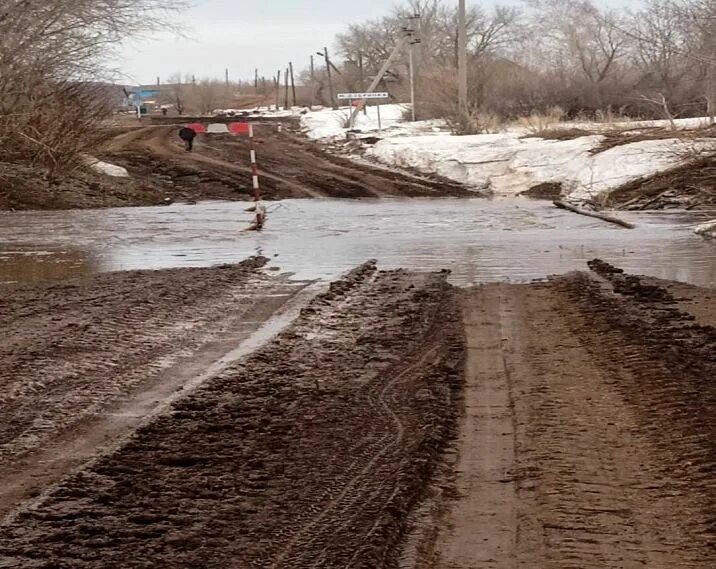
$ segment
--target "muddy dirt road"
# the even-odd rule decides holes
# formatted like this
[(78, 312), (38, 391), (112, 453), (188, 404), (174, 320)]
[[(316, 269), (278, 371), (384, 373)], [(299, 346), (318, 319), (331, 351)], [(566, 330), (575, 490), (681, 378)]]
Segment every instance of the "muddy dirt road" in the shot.
[(269, 318), (301, 296), (306, 284), (267, 276), (257, 270), (266, 261), (257, 257), (238, 265), (215, 269), (187, 269), (152, 272), (115, 273), (54, 286), (16, 288), (0, 297), (0, 327), (4, 331), (0, 349), (0, 480), (0, 515), (4, 514), (108, 445), (116, 442), (161, 408), (165, 401), (218, 366), (256, 332)]
[[(603, 262), (593, 262), (590, 270), (528, 285), (492, 284), (462, 291), (447, 284), (446, 274), (378, 270), (372, 262), (359, 267), (308, 302), (314, 290), (260, 273), (257, 258), (240, 266), (150, 273), (117, 273), (63, 286), (17, 289), (0, 306), (0, 323), (11, 333), (2, 353), (3, 412), (0, 416), (0, 568), (110, 569), (115, 567), (232, 568), (601, 569), (605, 568), (710, 569), (715, 566), (716, 346), (712, 290), (626, 275)], [(261, 327), (277, 308), (298, 316), (285, 330), (252, 352), (226, 352)]]
[[(0, 210), (52, 210), (163, 205), (172, 201), (227, 200), (247, 200), (252, 196), (248, 139), (226, 135), (202, 135), (197, 139), (195, 151), (187, 154), (177, 134), (179, 127), (170, 125), (114, 129), (108, 132), (105, 146), (95, 151), (99, 158), (128, 168), (132, 178), (114, 178), (89, 172), (79, 172), (51, 181), (42, 170), (28, 166), (0, 164), (4, 182), (0, 188)], [(478, 193), (446, 179), (417, 176), (354, 162), (325, 152), (319, 145), (304, 138), (290, 124), (279, 134), (276, 124), (256, 124), (259, 163), (265, 199), (332, 197), (350, 198), (399, 196), (404, 197), (476, 197)]]
[(489, 285), (465, 294), (464, 308), (468, 350), (465, 399), (466, 408), (453, 465), (442, 482), (455, 484), (456, 500), (436, 500), (431, 515), (424, 515), (416, 531), (419, 555), (404, 566), (439, 569), (539, 567), (545, 569), (572, 567), (580, 569), (630, 567), (707, 569), (716, 565), (714, 513), (716, 509), (714, 478), (716, 399), (716, 331), (703, 322), (707, 317), (678, 311), (712, 300), (711, 291), (687, 287), (684, 296), (675, 300), (666, 288), (615, 272), (607, 265), (595, 264), (598, 275), (579, 274), (536, 285)]
[[(351, 198), (401, 196), (406, 197), (436, 197), (473, 196), (478, 195), (453, 181), (421, 177), (356, 163), (341, 157), (329, 155), (316, 143), (308, 140), (286, 127), (279, 133), (275, 124), (255, 124), (257, 150), (263, 191), (267, 199), (327, 197)], [(251, 180), (249, 175), (249, 142), (247, 138), (220, 134), (202, 135), (197, 138), (195, 152), (186, 153), (177, 136), (178, 126), (153, 126), (122, 133), (108, 142), (104, 159), (127, 167), (135, 177), (165, 187), (170, 195), (180, 198), (248, 199), (252, 194)]]
[(40, 498), (33, 507), (8, 518), (0, 529), (0, 567), (263, 567), (373, 567), (394, 566), (407, 512), (417, 503), (456, 423), (463, 356), (462, 328), (455, 293), (441, 274), (417, 275), (400, 271), (379, 272), (369, 263), (335, 284), (303, 310), (298, 321), (262, 350), (228, 369), (174, 405), (171, 411), (141, 428), (123, 447), (95, 461)]

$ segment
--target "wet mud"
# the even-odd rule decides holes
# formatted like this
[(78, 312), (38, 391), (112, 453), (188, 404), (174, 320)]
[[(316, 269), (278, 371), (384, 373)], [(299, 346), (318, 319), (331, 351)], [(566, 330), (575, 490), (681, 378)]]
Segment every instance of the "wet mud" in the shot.
[(463, 308), (468, 349), (464, 397), (465, 409), (454, 452), (432, 486), (431, 499), (415, 519), (400, 568), (463, 569), (531, 567), (597, 569), (635, 566), (708, 569), (716, 564), (714, 512), (716, 508), (714, 486), (716, 403), (716, 329), (706, 324), (701, 302), (708, 301), (714, 291), (637, 277), (601, 261), (591, 262), (591, 272), (575, 273), (533, 285), (493, 284), (465, 291)]
[[(531, 284), (491, 284), (461, 291), (447, 284), (447, 274), (378, 270), (373, 262), (359, 266), (304, 306), (295, 322), (259, 350), (235, 362), (142, 426), (113, 451), (98, 455), (56, 485), (49, 485), (0, 523), (0, 568), (206, 567), (213, 568), (346, 567), (420, 569), (663, 567), (674, 569), (711, 569), (716, 561), (715, 539), (716, 330), (713, 326), (713, 290), (633, 275), (598, 259), (587, 270)], [(61, 315), (63, 287), (19, 291), (15, 305), (0, 312), (3, 326), (25, 321), (25, 329), (54, 330), (46, 350), (50, 364), (71, 352), (61, 350), (77, 333), (74, 328), (56, 328), (42, 306)], [(176, 287), (159, 288), (158, 297), (176, 294), (170, 306), (200, 293), (199, 277), (214, 273), (175, 273)], [(238, 296), (253, 295), (242, 279), (264, 260), (254, 258), (246, 266), (222, 269)], [(143, 363), (133, 350), (142, 350), (147, 337), (129, 339), (117, 333), (117, 358)], [(41, 389), (26, 400), (42, 410), (53, 404), (52, 390)], [(150, 295), (148, 312), (133, 322), (149, 323), (165, 309)], [(201, 309), (210, 323), (229, 305), (225, 302)], [(23, 384), (19, 373), (5, 377), (6, 393)], [(29, 404), (2, 428), (7, 432), (32, 409)], [(98, 361), (112, 360), (103, 350), (101, 340)], [(126, 273), (128, 283), (147, 276)], [(202, 294), (215, 297), (223, 285)], [(100, 322), (105, 312), (95, 312), (91, 320)], [(109, 311), (108, 322), (123, 319)], [(164, 338), (152, 328), (148, 336)]]
[[(256, 124), (254, 128), (261, 180), (262, 191), (267, 199), (319, 197), (352, 198), (399, 196), (406, 197), (447, 197), (476, 195), (462, 186), (447, 180), (412, 176), (382, 168), (374, 168), (366, 164), (358, 164), (347, 159), (326, 153), (321, 146), (302, 137), (287, 124), (280, 132), (277, 124)], [(247, 137), (224, 135), (201, 135), (197, 140), (194, 153), (184, 153), (176, 136), (177, 127), (168, 126), (143, 129), (120, 136), (110, 142), (106, 159), (125, 166), (138, 177), (165, 184), (170, 191), (181, 197), (200, 197), (203, 191), (205, 197), (247, 199), (253, 193), (249, 171), (250, 142)]]
[(0, 528), (0, 566), (57, 568), (132, 567), (394, 567), (408, 512), (420, 501), (433, 469), (456, 428), (464, 353), (464, 341), (457, 295), (442, 273), (418, 275), (402, 271), (379, 272), (371, 262), (351, 272), (303, 309), (297, 321), (268, 345), (229, 369), (174, 405), (170, 412), (140, 429), (123, 447), (68, 478), (31, 508), (10, 519)]
[[(0, 493), (0, 514), (13, 507), (18, 497), (7, 480), (15, 474), (31, 471), (38, 454), (47, 453), (60, 439), (80, 444), (82, 426), (105, 413), (113, 403), (157, 381), (172, 382), (161, 375), (189, 358), (200, 361), (205, 346), (220, 339), (227, 329), (236, 338), (240, 337), (242, 320), (266, 318), (302, 285), (258, 272), (268, 259), (252, 258), (240, 264), (211, 269), (186, 269), (114, 273), (68, 281), (60, 285), (18, 286), (4, 291), (0, 301), (0, 327), (4, 333), (0, 346), (0, 476), (4, 481)], [(27, 491), (32, 493), (32, 480), (27, 479)], [(261, 310), (253, 309), (256, 302), (262, 303)], [(48, 472), (56, 467), (47, 464)]]
[[(102, 160), (125, 167), (132, 174), (130, 179), (113, 178), (86, 172), (76, 172), (54, 180), (48, 179), (44, 172), (29, 166), (1, 165), (0, 172), (6, 181), (0, 189), (0, 210), (80, 209), (110, 207), (163, 205), (174, 202), (193, 202), (201, 200), (246, 200), (253, 197), (249, 156), (250, 146), (248, 138), (225, 135), (199, 135), (193, 153), (186, 152), (178, 135), (178, 125), (109, 129), (105, 146), (96, 152)], [(459, 184), (446, 179), (413, 175), (353, 162), (348, 159), (326, 153), (321, 146), (299, 135), (297, 126), (288, 123), (280, 133), (275, 123), (256, 124), (255, 129), (262, 188), (265, 199), (332, 197), (341, 198), (385, 197), (464, 197), (477, 195)]]

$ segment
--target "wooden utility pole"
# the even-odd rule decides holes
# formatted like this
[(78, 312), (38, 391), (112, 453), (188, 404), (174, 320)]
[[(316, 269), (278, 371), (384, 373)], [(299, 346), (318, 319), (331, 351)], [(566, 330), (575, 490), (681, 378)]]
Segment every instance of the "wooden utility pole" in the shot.
[(280, 107), (280, 102), (281, 80), (281, 70), (279, 70), (277, 74), (276, 81), (276, 111), (278, 111)]
[(315, 66), (314, 57), (312, 54), (310, 57), (310, 79), (311, 83), (310, 88), (310, 105), (309, 109), (312, 110), (315, 102)]
[(330, 61), (327, 46), (324, 49), (324, 55), (326, 63), (328, 78), (330, 99), (331, 105), (335, 110), (336, 107), (335, 96), (332, 79), (331, 63)]
[(225, 71), (225, 82), (227, 87), (229, 87), (230, 81), (229, 75), (229, 71), (228, 67)]
[(289, 61), (290, 76), (292, 92), (292, 96), (293, 106), (295, 107), (297, 103), (296, 90), (294, 75), (294, 72), (293, 63)]
[(284, 106), (284, 110), (288, 110), (289, 106), (289, 69), (287, 69), (286, 68), (284, 82), (285, 80), (285, 93)]
[[(396, 45), (393, 51), (371, 83), (366, 92), (369, 93), (373, 93), (378, 86), (398, 55), (411, 39), (408, 35), (404, 35)], [(359, 108), (355, 108), (352, 113), (349, 123), (352, 127), (360, 110)]]
[(467, 118), (468, 110), (468, 92), (467, 69), (467, 44), (466, 9), (466, 0), (459, 0), (458, 28), (458, 71), (459, 85), (458, 89), (459, 93), (459, 110), (460, 114), (463, 118)]
[(256, 92), (258, 93), (258, 89), (259, 75), (258, 69), (255, 69), (254, 87)]
[(364, 87), (365, 78), (364, 73), (363, 54), (359, 50), (358, 55), (358, 64), (359, 74), (360, 90), (362, 91)]
[(716, 28), (716, 24), (710, 21), (706, 30), (706, 34), (707, 58), (706, 56), (707, 67), (706, 71), (707, 75), (706, 95), (707, 101), (707, 107), (709, 118), (709, 123), (712, 127), (716, 122)]

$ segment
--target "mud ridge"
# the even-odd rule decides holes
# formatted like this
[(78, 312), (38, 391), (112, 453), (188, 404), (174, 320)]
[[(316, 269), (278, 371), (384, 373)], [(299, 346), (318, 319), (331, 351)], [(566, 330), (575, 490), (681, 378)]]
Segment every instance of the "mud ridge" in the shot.
[(270, 278), (257, 272), (267, 261), (266, 257), (255, 257), (238, 264), (212, 269), (183, 269), (160, 271), (136, 271), (100, 275), (88, 280), (76, 280), (61, 284), (17, 287), (7, 292), (0, 300), (0, 323), (4, 336), (0, 351), (3, 366), (0, 370), (0, 473), (27, 453), (41, 448), (73, 425), (98, 413), (111, 401), (129, 392), (190, 349), (195, 349), (212, 334), (224, 315), (240, 311), (249, 304), (248, 294), (272, 286)]
[(625, 274), (619, 269), (599, 260), (593, 260), (589, 267), (604, 280), (596, 280), (583, 273), (570, 281), (561, 280), (559, 284), (589, 317), (601, 349), (594, 346), (593, 353), (598, 354), (606, 369), (625, 368), (636, 381), (632, 384), (619, 385), (625, 398), (643, 418), (644, 428), (657, 448), (673, 460), (668, 469), (675, 469), (700, 498), (705, 518), (693, 520), (694, 524), (706, 523), (706, 527), (697, 527), (696, 534), (716, 536), (716, 496), (710, 487), (716, 474), (716, 426), (714, 412), (716, 405), (716, 327), (696, 323), (693, 315), (678, 309), (678, 299), (662, 286), (642, 282), (642, 278)]
[(456, 294), (442, 274), (414, 274), (403, 271), (378, 271), (374, 263), (367, 263), (333, 285), (327, 293), (316, 298), (293, 325), (262, 349), (232, 367), (174, 405), (171, 412), (139, 430), (121, 449), (68, 479), (32, 509), (0, 528), (0, 566), (29, 568), (192, 567), (395, 567), (408, 514), (418, 503), (447, 443), (455, 433), (464, 364), (464, 336)]

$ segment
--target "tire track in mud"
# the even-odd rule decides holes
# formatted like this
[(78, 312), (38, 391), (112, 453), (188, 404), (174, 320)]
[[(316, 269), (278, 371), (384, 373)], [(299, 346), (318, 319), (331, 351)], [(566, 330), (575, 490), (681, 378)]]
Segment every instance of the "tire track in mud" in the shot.
[[(324, 526), (324, 533), (334, 534), (342, 530), (349, 530), (355, 519), (366, 512), (376, 517), (377, 521), (364, 538), (369, 539), (379, 524), (379, 511), (391, 502), (394, 492), (386, 499), (383, 495), (391, 488), (375, 489), (376, 481), (382, 478), (380, 471), (373, 471), (380, 461), (393, 455), (404, 438), (405, 427), (399, 415), (394, 411), (396, 388), (408, 373), (414, 373), (420, 366), (425, 365), (439, 348), (433, 347), (425, 352), (418, 360), (407, 367), (384, 386), (377, 392), (376, 388), (367, 396), (373, 408), (383, 418), (388, 418), (391, 424), (384, 429), (381, 438), (374, 442), (362, 458), (350, 468), (348, 472), (360, 471), (345, 482), (339, 495), (328, 503), (321, 511), (320, 515), (304, 526), (273, 563), (272, 569), (279, 567), (286, 561), (290, 562), (290, 566), (322, 567), (326, 560), (326, 547), (321, 548), (316, 554), (308, 549), (315, 541), (326, 538), (313, 530), (320, 524)], [(346, 564), (341, 566), (347, 568), (352, 566), (361, 551), (356, 551)], [(298, 555), (292, 556), (291, 551), (299, 542), (303, 551)], [(312, 534), (309, 540), (304, 536)], [(394, 400), (389, 402), (388, 395)], [(379, 505), (372, 505), (377, 501)]]
[(309, 305), (294, 324), (263, 349), (229, 369), (174, 406), (171, 412), (143, 428), (117, 452), (69, 478), (32, 508), (0, 528), (0, 564), (34, 567), (189, 567), (389, 567), (394, 566), (408, 513), (419, 502), (434, 466), (454, 430), (464, 349), (457, 302), (443, 275), (416, 275), (402, 271), (380, 272), (368, 264), (333, 285)]
[[(590, 265), (597, 274), (578, 273), (552, 279), (549, 283), (528, 285), (495, 284), (470, 291), (466, 319), (469, 349), (466, 403), (489, 406), (493, 375), (504, 373), (514, 407), (514, 457), (505, 463), (505, 443), (492, 436), (497, 433), (510, 434), (501, 404), (492, 421), (477, 427), (463, 424), (459, 452), (452, 469), (434, 484), (452, 491), (433, 493), (438, 497), (457, 492), (456, 496), (436, 500), (418, 521), (400, 567), (406, 569), (474, 569), (512, 567), (551, 569), (589, 569), (646, 567), (658, 569), (709, 569), (716, 566), (716, 488), (713, 483), (716, 465), (716, 331), (677, 307), (702, 305), (712, 292), (690, 288), (687, 304), (651, 280), (627, 275), (598, 261)], [(484, 480), (503, 483), (496, 496), (514, 486), (516, 499), (489, 500), (487, 484), (472, 488), (464, 483), (477, 473)], [(472, 458), (490, 467), (483, 471), (464, 467)], [(470, 369), (483, 369), (490, 373), (472, 376)], [(470, 394), (482, 390), (482, 403)]]
[[(0, 350), (5, 365), (0, 372), (2, 411), (0, 426), (0, 513), (9, 511), (18, 501), (42, 489), (41, 485), (57, 479), (88, 456), (94, 445), (103, 445), (111, 433), (112, 437), (128, 430), (160, 401), (142, 399), (143, 392), (154, 398), (170, 395), (186, 381), (232, 349), (231, 342), (239, 342), (304, 286), (300, 283), (292, 284), (263, 275), (256, 270), (264, 260), (253, 259), (234, 267), (109, 274), (81, 283), (15, 290), (0, 302), (0, 320), (4, 325), (6, 340)], [(106, 415), (123, 401), (137, 399), (137, 407), (123, 410), (130, 415), (111, 418)], [(98, 435), (100, 418), (106, 419), (106, 437)], [(160, 382), (167, 387), (154, 386)]]

